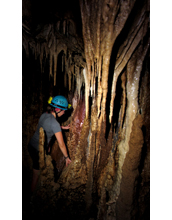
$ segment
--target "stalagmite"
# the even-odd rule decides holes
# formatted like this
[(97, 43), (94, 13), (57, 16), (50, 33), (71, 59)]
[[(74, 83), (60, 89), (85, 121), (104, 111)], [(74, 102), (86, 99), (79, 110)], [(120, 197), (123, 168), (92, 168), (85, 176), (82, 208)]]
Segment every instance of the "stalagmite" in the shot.
[(44, 147), (45, 137), (43, 128), (41, 127), (39, 131), (39, 160), (40, 168), (42, 171), (45, 167), (44, 158)]
[[(134, 193), (133, 189), (135, 188), (135, 184), (139, 175), (139, 171), (138, 170), (141, 154), (141, 152), (143, 144), (143, 134), (141, 128), (143, 124), (143, 120), (141, 115), (139, 113), (135, 119), (134, 118), (132, 129), (131, 137), (129, 143), (130, 151), (127, 153), (125, 161), (123, 167), (122, 180), (120, 188), (121, 192), (118, 199), (116, 204), (117, 214), (117, 219), (123, 219), (130, 220), (131, 218), (130, 216), (132, 212), (133, 207), (132, 206)], [(127, 189), (128, 189), (126, 193), (123, 193), (125, 190), (127, 184)], [(125, 203), (122, 202), (125, 200)]]
[[(120, 190), (120, 185), (122, 177), (122, 172), (121, 172), (126, 155), (129, 149), (129, 145), (130, 137), (132, 129), (132, 124), (137, 115), (138, 111), (138, 94), (139, 82), (142, 65), (144, 59), (149, 46), (149, 44), (148, 43), (144, 49), (143, 50), (142, 46), (142, 44), (132, 57), (127, 66), (127, 76), (128, 80), (127, 87), (127, 95), (128, 105), (126, 114), (126, 118), (125, 127), (126, 125), (125, 133), (125, 137), (120, 143), (118, 146), (120, 158), (117, 173), (117, 180), (113, 187), (112, 191), (116, 193), (111, 194), (111, 200), (114, 200), (116, 196), (119, 196)], [(135, 61), (136, 57), (139, 57), (136, 64), (135, 66)]]

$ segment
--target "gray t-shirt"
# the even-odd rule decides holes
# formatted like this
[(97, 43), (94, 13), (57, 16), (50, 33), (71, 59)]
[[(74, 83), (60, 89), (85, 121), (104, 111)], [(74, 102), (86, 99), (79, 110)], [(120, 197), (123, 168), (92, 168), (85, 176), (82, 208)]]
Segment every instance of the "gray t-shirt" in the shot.
[(56, 132), (60, 132), (61, 130), (60, 124), (59, 124), (54, 116), (50, 113), (43, 113), (40, 118), (38, 122), (38, 125), (36, 131), (30, 141), (29, 144), (35, 148), (35, 149), (39, 150), (39, 131), (40, 127), (43, 127), (44, 131), (45, 131), (47, 143), (46, 142), (47, 146), (49, 142), (52, 137)]

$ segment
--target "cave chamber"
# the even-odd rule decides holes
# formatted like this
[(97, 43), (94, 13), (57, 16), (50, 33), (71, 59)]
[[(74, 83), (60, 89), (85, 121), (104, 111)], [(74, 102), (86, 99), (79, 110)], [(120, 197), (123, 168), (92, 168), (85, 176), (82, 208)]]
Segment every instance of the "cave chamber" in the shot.
[[(23, 0), (22, 9), (22, 135), (22, 186), (23, 219), (46, 219), (105, 220), (137, 220), (150, 219), (150, 88), (150, 61), (149, 0), (107, 0), (41, 1)], [(43, 145), (45, 139), (43, 130), (40, 128), (40, 142), (39, 146), (40, 152), (40, 176), (38, 185), (30, 203), (29, 190), (32, 174), (32, 162), (27, 149), (27, 145), (35, 130), (40, 116), (46, 109), (48, 97), (62, 94), (67, 98), (73, 109), (67, 112), (60, 122), (63, 126), (70, 123), (71, 128), (63, 133), (64, 138), (72, 162), (68, 167), (64, 167), (64, 159), (56, 141), (52, 142), (52, 150), (50, 156), (45, 153)]]

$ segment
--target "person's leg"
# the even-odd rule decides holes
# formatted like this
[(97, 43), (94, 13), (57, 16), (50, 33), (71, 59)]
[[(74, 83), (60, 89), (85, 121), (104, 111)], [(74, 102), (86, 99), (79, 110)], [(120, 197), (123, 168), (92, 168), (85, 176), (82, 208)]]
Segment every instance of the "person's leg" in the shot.
[(33, 162), (33, 168), (32, 179), (31, 186), (30, 191), (31, 189), (31, 193), (32, 195), (37, 185), (39, 177), (39, 152), (34, 148), (30, 145), (28, 147), (29, 152)]
[(39, 170), (33, 169), (33, 173), (31, 187), (31, 193), (33, 193), (37, 185), (39, 177)]

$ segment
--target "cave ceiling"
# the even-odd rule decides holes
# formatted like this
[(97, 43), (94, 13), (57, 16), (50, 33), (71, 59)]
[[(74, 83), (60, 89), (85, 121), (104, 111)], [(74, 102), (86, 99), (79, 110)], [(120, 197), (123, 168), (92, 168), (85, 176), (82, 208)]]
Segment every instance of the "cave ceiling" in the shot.
[(42, 28), (46, 25), (50, 23), (55, 23), (60, 20), (67, 19), (72, 19), (75, 23), (77, 26), (77, 31), (80, 36), (82, 34), (81, 25), (81, 18), (79, 6), (79, 1), (77, 0), (69, 1), (71, 0), (56, 1), (52, 0), (46, 1), (36, 0), (38, 1), (28, 0), (23, 0), (22, 3), (22, 21), (23, 25), (28, 27), (30, 30), (31, 34), (36, 35), (37, 35)]
[[(77, 47), (80, 53), (83, 51), (82, 32), (82, 24), (80, 11), (79, 4), (79, 0), (69, 1), (71, 0), (57, 1), (52, 0), (48, 1), (44, 1), (22, 0), (22, 18), (23, 36), (27, 33), (29, 38), (28, 42), (32, 40), (38, 41), (42, 43), (48, 41), (50, 45), (51, 37), (50, 35), (55, 35), (57, 39), (63, 40), (69, 49), (72, 45), (70, 37), (78, 38), (73, 40), (73, 48), (70, 49), (77, 51)], [(25, 38), (25, 36), (22, 37)]]

